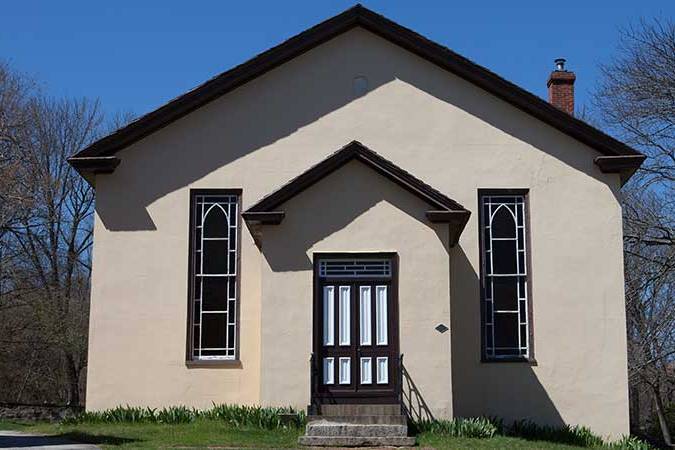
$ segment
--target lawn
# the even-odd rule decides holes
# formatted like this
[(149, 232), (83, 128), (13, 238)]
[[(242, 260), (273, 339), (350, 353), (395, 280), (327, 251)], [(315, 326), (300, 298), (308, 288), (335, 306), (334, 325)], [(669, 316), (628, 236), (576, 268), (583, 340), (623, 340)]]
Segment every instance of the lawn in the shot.
[(265, 430), (258, 428), (236, 428), (219, 421), (201, 419), (189, 424), (88, 424), (64, 425), (44, 423), (30, 424), (11, 422), (0, 422), (0, 430), (11, 430), (58, 435), (79, 442), (96, 444), (104, 448), (155, 448), (178, 447), (206, 447), (213, 446), (236, 447), (271, 448), (296, 447), (300, 430)]
[[(286, 448), (296, 447), (300, 430), (265, 430), (249, 427), (239, 428), (214, 420), (197, 419), (194, 423), (169, 425), (165, 424), (89, 424), (63, 425), (44, 423), (31, 424), (7, 421), (0, 422), (0, 430), (12, 430), (59, 435), (76, 441), (97, 444), (104, 448), (120, 448), (215, 447)], [(448, 438), (423, 432), (418, 438), (419, 447), (442, 449), (501, 449), (505, 448), (528, 449), (568, 449), (581, 448), (542, 441), (530, 441), (523, 439), (499, 436), (490, 439)]]
[(550, 442), (503, 436), (497, 436), (488, 439), (466, 438), (450, 438), (428, 433), (424, 433), (418, 436), (418, 446), (425, 448), (432, 448), (440, 450), (449, 449), (512, 449), (556, 449), (560, 450), (567, 449), (578, 449), (583, 447), (573, 446)]

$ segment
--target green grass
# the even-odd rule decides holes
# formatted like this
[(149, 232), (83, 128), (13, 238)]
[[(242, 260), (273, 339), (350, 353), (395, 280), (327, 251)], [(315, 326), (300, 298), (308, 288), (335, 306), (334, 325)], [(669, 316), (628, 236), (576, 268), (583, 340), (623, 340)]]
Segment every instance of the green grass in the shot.
[[(297, 447), (297, 438), (302, 434), (302, 430), (290, 429), (266, 430), (255, 427), (238, 428), (219, 421), (206, 419), (198, 419), (191, 423), (173, 424), (149, 423), (137, 423), (133, 424), (117, 423), (108, 424), (104, 423), (64, 425), (43, 423), (29, 424), (14, 422), (0, 422), (0, 429), (10, 429), (28, 432), (53, 434), (80, 442), (97, 444), (104, 448), (159, 448), (187, 446), (204, 448), (210, 446), (268, 448), (290, 448)], [(517, 438), (497, 436), (490, 439), (468, 438), (454, 438), (426, 432), (418, 436), (419, 447), (432, 447), (438, 449), (501, 449), (505, 448), (528, 449), (573, 449), (577, 447), (541, 441), (531, 441)]]
[(185, 446), (192, 447), (222, 446), (227, 447), (278, 448), (297, 447), (297, 439), (302, 431), (296, 428), (268, 430), (257, 427), (233, 426), (217, 420), (199, 418), (191, 423), (168, 424), (158, 423), (85, 423), (65, 425), (44, 423), (29, 424), (7, 421), (0, 422), (0, 430), (8, 429), (35, 433), (42, 433), (56, 435), (79, 442), (96, 444), (104, 448), (160, 448)]
[[(52, 435), (78, 442), (97, 444), (104, 448), (158, 448), (179, 447), (280, 448), (297, 446), (297, 439), (304, 430), (306, 416), (304, 412), (288, 408), (232, 405), (213, 405), (211, 409), (203, 410), (181, 406), (158, 408), (122, 406), (98, 412), (84, 412), (59, 423), (23, 423), (15, 421), (0, 421), (0, 430), (15, 430)], [(451, 420), (422, 421), (412, 424), (409, 431), (417, 435), (419, 447), (445, 449), (495, 449), (499, 448), (542, 449), (560, 449), (591, 448), (611, 450), (650, 450), (649, 446), (635, 438), (626, 438), (611, 443), (606, 442), (586, 427), (576, 426), (551, 427), (539, 425), (529, 421), (520, 421), (505, 426), (503, 421), (493, 418), (458, 418)]]
[(503, 449), (507, 448), (522, 449), (554, 449), (558, 450), (571, 449), (578, 449), (583, 447), (573, 446), (557, 443), (535, 440), (528, 440), (521, 438), (501, 436), (498, 435), (488, 439), (476, 438), (452, 438), (439, 435), (429, 432), (425, 432), (417, 436), (417, 440), (420, 447), (431, 447), (438, 450), (453, 449)]
[(24, 431), (29, 432), (31, 428), (36, 424), (32, 422), (16, 421), (0, 419), (0, 430)]
[[(10, 421), (0, 421), (0, 430), (11, 430), (58, 435), (79, 442), (96, 444), (105, 449), (136, 448), (196, 447), (204, 448), (209, 446), (263, 448), (297, 448), (297, 439), (304, 430), (294, 428), (270, 430), (252, 426), (234, 426), (219, 420), (199, 418), (190, 423), (167, 424), (163, 423), (84, 423), (66, 425), (43, 423), (30, 424)], [(431, 432), (423, 432), (417, 436), (419, 448), (452, 449), (501, 449), (505, 448), (524, 449), (578, 449), (582, 447), (540, 440), (535, 440), (497, 435), (489, 439), (452, 437)]]

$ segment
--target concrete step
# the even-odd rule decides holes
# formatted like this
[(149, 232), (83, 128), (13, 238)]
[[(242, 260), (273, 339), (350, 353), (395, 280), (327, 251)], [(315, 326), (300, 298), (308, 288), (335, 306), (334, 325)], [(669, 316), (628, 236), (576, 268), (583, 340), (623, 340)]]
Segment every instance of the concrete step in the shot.
[(306, 431), (305, 436), (346, 437), (407, 437), (407, 425), (375, 424), (366, 424), (338, 423), (331, 421), (317, 421), (309, 423), (306, 427)]
[(401, 415), (401, 408), (399, 404), (324, 404), (320, 406), (320, 414), (324, 416), (346, 416), (369, 415)]
[(329, 420), (333, 422), (342, 423), (367, 424), (379, 424), (402, 425), (407, 425), (407, 420), (405, 416), (400, 414), (398, 415), (360, 415), (338, 416), (332, 416), (310, 415), (308, 417), (308, 422)]
[(361, 437), (331, 436), (301, 436), (298, 441), (299, 444), (304, 446), (327, 447), (410, 447), (415, 445), (415, 437), (371, 437), (367, 436)]

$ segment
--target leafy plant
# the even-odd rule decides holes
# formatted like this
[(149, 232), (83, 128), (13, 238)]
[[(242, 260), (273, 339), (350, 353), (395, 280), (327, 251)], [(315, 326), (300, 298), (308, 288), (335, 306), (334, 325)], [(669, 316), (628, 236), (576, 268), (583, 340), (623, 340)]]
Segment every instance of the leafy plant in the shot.
[(607, 444), (606, 447), (613, 450), (652, 450), (653, 448), (651, 445), (645, 442), (634, 436), (623, 436), (620, 440)]
[(291, 407), (269, 407), (238, 405), (231, 405), (223, 404), (221, 405), (214, 405), (212, 409), (205, 412), (204, 415), (210, 418), (223, 421), (234, 426), (251, 426), (264, 429), (273, 429), (289, 427), (298, 428), (304, 426), (306, 419), (304, 412), (298, 411)]
[(603, 445), (602, 438), (592, 433), (589, 428), (576, 425), (565, 425), (561, 427), (556, 427), (545, 425), (540, 425), (528, 420), (514, 421), (507, 434), (531, 440), (541, 440), (561, 443), (583, 447), (598, 447)]
[(69, 425), (83, 423), (159, 423), (172, 424), (191, 423), (198, 419), (222, 421), (235, 427), (250, 427), (264, 429), (297, 428), (303, 427), (307, 421), (304, 411), (298, 411), (290, 407), (285, 408), (237, 405), (214, 405), (210, 410), (200, 410), (183, 406), (175, 406), (163, 408), (159, 410), (147, 407), (119, 406), (108, 410), (92, 412), (84, 412), (76, 416), (66, 419), (61, 423)]
[(614, 450), (648, 450), (653, 449), (649, 444), (633, 436), (625, 436), (616, 442), (604, 442), (602, 438), (596, 435), (587, 427), (566, 425), (559, 427), (540, 425), (528, 420), (516, 421), (509, 426), (504, 424), (503, 419), (492, 417), (481, 417), (477, 418), (458, 418), (451, 420), (429, 420), (413, 422), (411, 431), (416, 434), (427, 433), (443, 437), (490, 439), (497, 435), (510, 436), (535, 441), (546, 441), (590, 448), (604, 448)]
[(185, 407), (186, 406), (176, 406), (172, 407), (164, 408), (157, 412), (155, 416), (155, 420), (162, 423), (171, 424), (188, 423), (192, 422), (198, 418), (200, 414), (198, 410)]
[(476, 438), (491, 438), (498, 432), (498, 426), (489, 419), (485, 418), (457, 418), (452, 420), (427, 420), (414, 423), (414, 427), (417, 432), (426, 432), (451, 437)]
[(67, 424), (86, 423), (130, 423), (151, 422), (155, 422), (155, 414), (156, 410), (151, 408), (134, 407), (128, 406), (119, 406), (115, 408), (102, 411), (90, 412), (83, 412), (76, 416), (64, 420), (63, 423)]

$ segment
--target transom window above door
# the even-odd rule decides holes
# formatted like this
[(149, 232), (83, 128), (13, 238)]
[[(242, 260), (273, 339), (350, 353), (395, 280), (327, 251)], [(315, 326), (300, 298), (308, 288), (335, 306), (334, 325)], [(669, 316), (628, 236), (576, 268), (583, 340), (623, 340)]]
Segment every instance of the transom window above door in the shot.
[(381, 277), (386, 278), (391, 277), (391, 259), (332, 259), (330, 260), (324, 260), (320, 261), (319, 270), (320, 277), (325, 278), (339, 278), (343, 277), (362, 278)]

